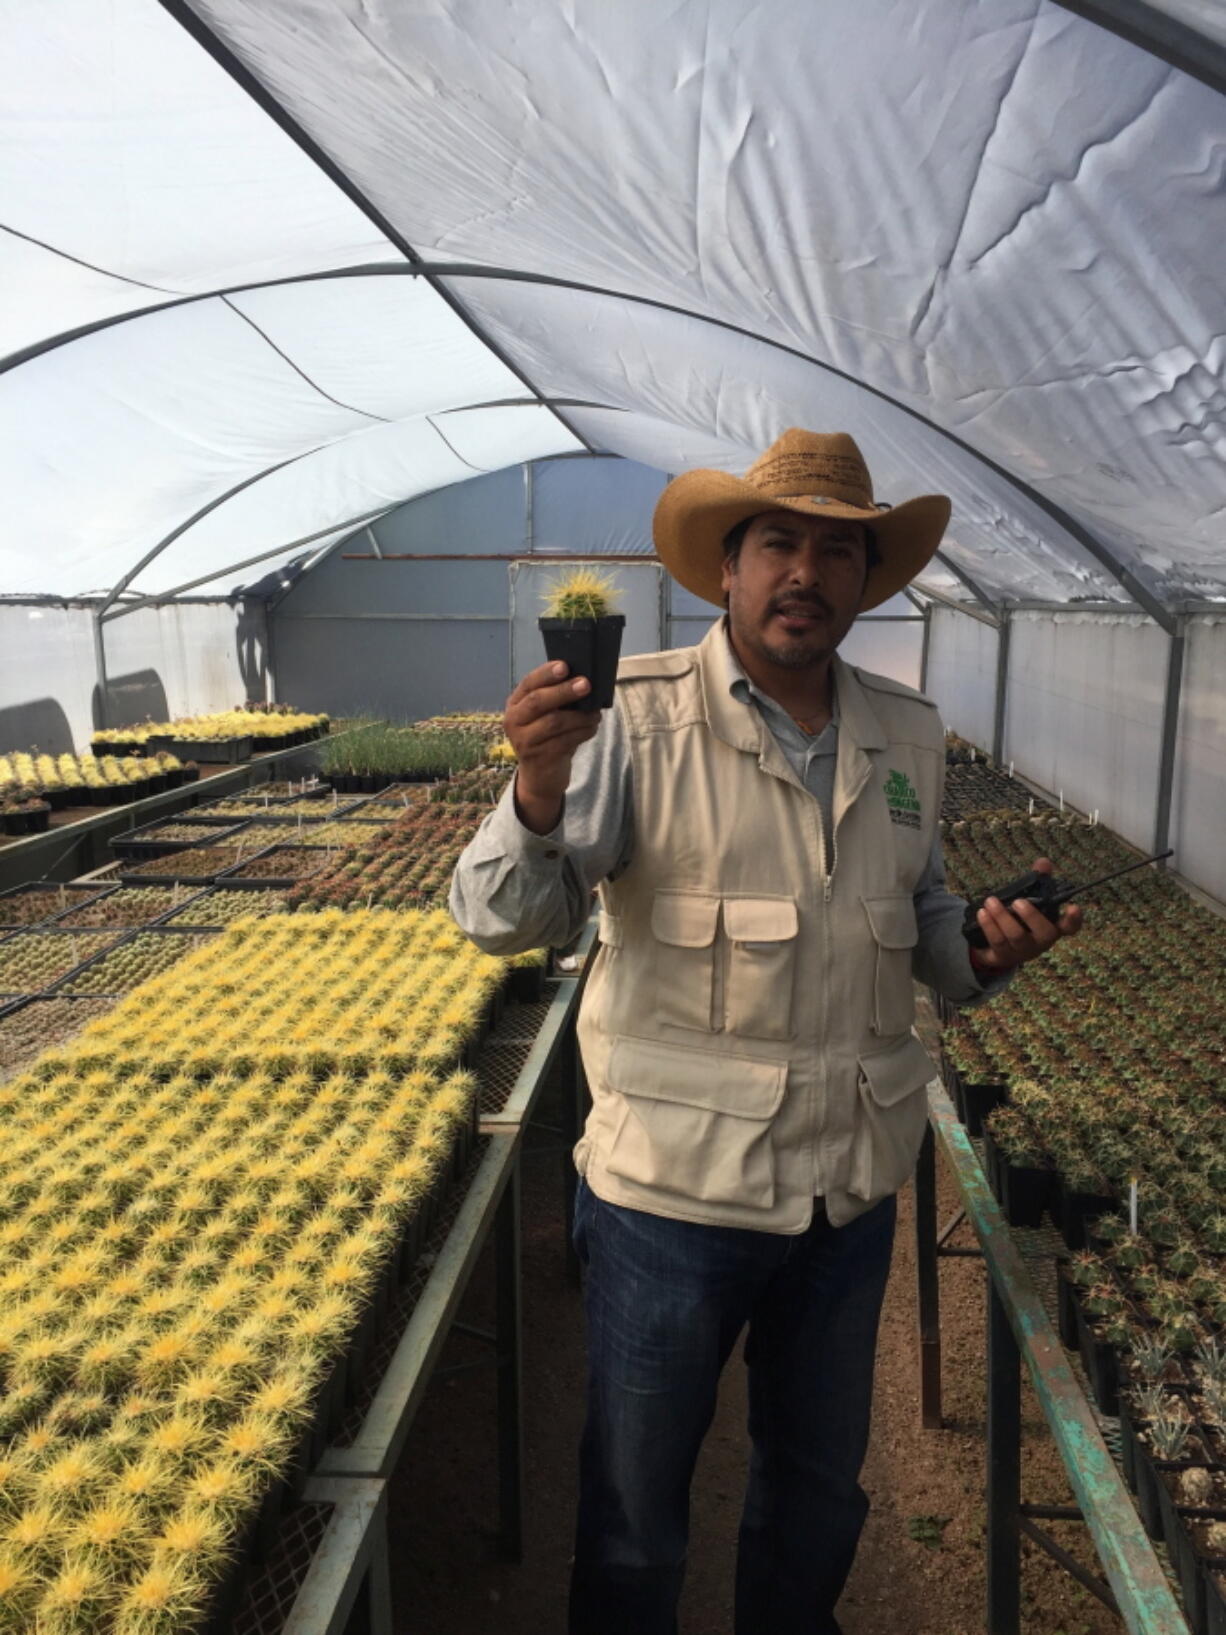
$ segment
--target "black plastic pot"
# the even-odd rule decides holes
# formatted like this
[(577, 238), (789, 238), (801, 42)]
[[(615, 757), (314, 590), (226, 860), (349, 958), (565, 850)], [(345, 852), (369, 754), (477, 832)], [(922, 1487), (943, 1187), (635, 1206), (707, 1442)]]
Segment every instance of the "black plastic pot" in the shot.
[(1050, 1169), (1015, 1165), (997, 1148), (997, 1158), (1000, 1201), (1009, 1224), (1016, 1227), (1036, 1228), (1040, 1226), (1043, 1214), (1049, 1203), (1054, 1177)]
[(1057, 1264), (1058, 1316), (1058, 1331), (1061, 1342), (1068, 1350), (1075, 1351), (1079, 1349), (1078, 1321), (1076, 1287), (1072, 1282), (1063, 1263)]
[(1103, 1340), (1095, 1333), (1091, 1319), (1086, 1315), (1079, 1300), (1074, 1299), (1080, 1355), (1090, 1382), (1095, 1402), (1100, 1412), (1111, 1417), (1117, 1416), (1119, 1409), (1119, 1388), (1118, 1357), (1115, 1348)]
[(1114, 1207), (1115, 1199), (1111, 1196), (1070, 1190), (1061, 1180), (1055, 1215), (1067, 1248), (1072, 1252), (1084, 1249), (1088, 1243), (1088, 1229), (1098, 1217)]
[(606, 615), (601, 618), (579, 620), (543, 617), (538, 621), (549, 661), (566, 661), (571, 679), (584, 675), (591, 684), (589, 694), (562, 707), (588, 712), (612, 707), (617, 667), (625, 621), (624, 615)]
[(1208, 1562), (1201, 1558), (1200, 1569), (1205, 1598), (1207, 1635), (1226, 1635), (1226, 1590), (1223, 1586), (1226, 1581), (1226, 1562), (1220, 1560)]
[(985, 1120), (992, 1111), (1007, 1099), (1007, 1086), (1001, 1083), (985, 1082), (969, 1082), (959, 1074), (960, 1095), (967, 1131), (974, 1138), (982, 1136)]

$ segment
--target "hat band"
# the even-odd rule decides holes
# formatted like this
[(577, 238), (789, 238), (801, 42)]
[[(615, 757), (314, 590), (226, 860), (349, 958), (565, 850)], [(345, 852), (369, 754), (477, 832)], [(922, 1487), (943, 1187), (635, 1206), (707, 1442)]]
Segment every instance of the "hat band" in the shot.
[(838, 502), (870, 510), (874, 508), (871, 485), (862, 462), (851, 458), (827, 455), (818, 458), (803, 454), (775, 456), (758, 462), (746, 474), (745, 480), (756, 487), (781, 497), (792, 497), (819, 494)]

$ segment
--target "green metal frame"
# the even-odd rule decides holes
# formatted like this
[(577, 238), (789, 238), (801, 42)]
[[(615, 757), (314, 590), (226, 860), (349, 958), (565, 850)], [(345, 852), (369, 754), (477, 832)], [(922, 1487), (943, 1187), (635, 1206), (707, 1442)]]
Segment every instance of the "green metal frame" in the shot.
[(313, 1557), (282, 1630), (282, 1635), (344, 1635), (364, 1595), (365, 1604), (361, 1627), (372, 1635), (392, 1635), (387, 1529), (387, 1483), (375, 1479), (341, 1480), (314, 1477), (307, 1482), (303, 1502), (333, 1506), (325, 1534)]
[[(1188, 1625), (1013, 1238), (968, 1135), (940, 1083), (934, 1079), (928, 1090), (930, 1125), (951, 1172), (968, 1222), (974, 1228), (988, 1272), (988, 1553), (988, 1635), (1019, 1635), (1020, 1545), (1022, 1532), (1060, 1559), (1062, 1552), (1034, 1526), (1034, 1517), (1067, 1515), (1051, 1507), (1023, 1506), (1020, 1499), (1020, 1363), (1023, 1358), (1106, 1576), (1115, 1605), (1131, 1635), (1188, 1635)], [(925, 1143), (917, 1184), (917, 1232), (928, 1236), (927, 1222), (936, 1222), (932, 1182), (933, 1142)], [(922, 1312), (935, 1276), (936, 1234), (932, 1230), (927, 1247), (928, 1273), (920, 1266)], [(931, 1352), (923, 1367), (931, 1371)]]
[(328, 737), (310, 743), (263, 754), (194, 782), (123, 805), (101, 808), (98, 813), (35, 835), (15, 839), (0, 848), (0, 890), (32, 881), (73, 881), (114, 861), (106, 842), (114, 835), (207, 802), (249, 786), (253, 773), (272, 768), (281, 762), (309, 757), (315, 746), (328, 742)]
[(495, 1113), (481, 1115), (480, 1128), (485, 1133), (522, 1127), (531, 1119), (548, 1075), (573, 1025), (578, 1003), (587, 978), (597, 922), (594, 917), (586, 923), (577, 948), (577, 955), (581, 961), (580, 969), (574, 974), (556, 973), (557, 990), (504, 1106)]
[(328, 1449), (314, 1472), (320, 1478), (389, 1477), (396, 1465), (483, 1246), (494, 1231), (498, 1281), (497, 1302), (496, 1363), (498, 1374), (499, 1486), (502, 1545), (508, 1560), (522, 1557), (522, 1337), (519, 1224), (520, 1212), (519, 1169), (521, 1129), (491, 1133), (488, 1148), (353, 1443)]

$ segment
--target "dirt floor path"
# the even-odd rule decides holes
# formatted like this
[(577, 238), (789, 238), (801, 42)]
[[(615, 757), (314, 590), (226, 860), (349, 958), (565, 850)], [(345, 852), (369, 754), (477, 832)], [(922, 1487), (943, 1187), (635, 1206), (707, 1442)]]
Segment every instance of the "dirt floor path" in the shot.
[[(528, 1513), (525, 1561), (512, 1567), (497, 1561), (493, 1375), (485, 1368), (441, 1374), (430, 1389), (392, 1487), (392, 1565), (398, 1635), (560, 1635), (564, 1630), (574, 1491), (574, 1461), (581, 1420), (583, 1340), (579, 1294), (566, 1280), (561, 1215), (560, 1155), (541, 1146), (533, 1133), (524, 1164), (525, 1426)], [(880, 1346), (873, 1439), (864, 1480), (874, 1506), (840, 1613), (845, 1635), (982, 1635), (984, 1620), (984, 1271), (974, 1259), (942, 1262), (945, 1430), (925, 1433), (919, 1426), (911, 1188), (902, 1194), (898, 1236)], [(746, 1458), (744, 1370), (736, 1354), (726, 1372), (718, 1411), (694, 1483), (691, 1560), (681, 1619), (681, 1635), (731, 1635), (732, 1568)], [(1123, 1625), (1041, 1553), (1027, 1545), (1023, 1575), (1024, 1635), (1114, 1635)], [(1033, 1399), (1025, 1399), (1024, 1497), (1049, 1503), (1070, 1502), (1061, 1469)], [(477, 1323), (491, 1320), (492, 1295), (488, 1251), (463, 1315)], [(1094, 1564), (1084, 1528), (1057, 1524), (1052, 1531), (1084, 1562)], [(443, 1368), (480, 1359), (478, 1342), (453, 1336), (444, 1353)], [(942, 1176), (941, 1219), (953, 1213), (951, 1188)]]

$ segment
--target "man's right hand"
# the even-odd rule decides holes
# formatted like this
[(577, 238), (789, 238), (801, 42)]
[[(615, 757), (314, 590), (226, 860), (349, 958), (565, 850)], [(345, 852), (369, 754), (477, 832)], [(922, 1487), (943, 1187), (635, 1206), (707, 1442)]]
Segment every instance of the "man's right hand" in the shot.
[(580, 745), (595, 736), (600, 726), (601, 711), (565, 711), (561, 706), (588, 692), (589, 683), (583, 676), (569, 681), (567, 665), (561, 661), (543, 664), (523, 677), (508, 699), (503, 719), (504, 730), (516, 753), (518, 764), (515, 787), (517, 813), (525, 826), (537, 834), (548, 834), (561, 819), (565, 792), (569, 784), (573, 757)]

